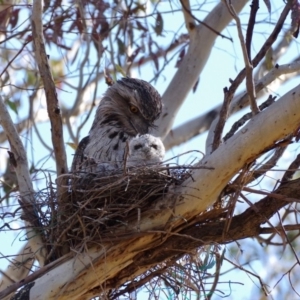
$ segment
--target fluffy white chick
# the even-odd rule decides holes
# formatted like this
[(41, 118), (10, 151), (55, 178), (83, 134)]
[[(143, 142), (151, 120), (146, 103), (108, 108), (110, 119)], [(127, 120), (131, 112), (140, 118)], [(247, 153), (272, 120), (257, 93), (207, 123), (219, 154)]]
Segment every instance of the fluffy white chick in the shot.
[(127, 167), (141, 166), (148, 165), (156, 165), (162, 162), (164, 158), (165, 154), (165, 149), (161, 139), (156, 137), (149, 134), (145, 134), (143, 135), (138, 135), (130, 140), (128, 144)]

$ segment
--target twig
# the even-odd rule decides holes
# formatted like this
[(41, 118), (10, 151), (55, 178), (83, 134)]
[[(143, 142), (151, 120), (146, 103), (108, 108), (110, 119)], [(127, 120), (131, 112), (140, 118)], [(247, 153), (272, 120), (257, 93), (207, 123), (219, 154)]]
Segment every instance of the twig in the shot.
[[(231, 137), (233, 136), (235, 132), (249, 120), (252, 118), (252, 114), (250, 113), (248, 113), (246, 114), (232, 125), (232, 127), (229, 132), (225, 135), (224, 140), (225, 141), (226, 141)], [(271, 94), (268, 99), (259, 106), (259, 110), (263, 110), (269, 106), (273, 103), (274, 103), (276, 97), (273, 97)]]
[[(300, 264), (300, 262), (297, 254), (292, 244), (291, 240), (287, 235), (285, 230), (282, 230), (280, 233), (284, 236), (285, 240), (285, 242), (283, 239), (284, 245), (284, 247), (283, 252), (285, 249), (286, 245), (284, 244), (288, 243), (298, 263), (299, 266)], [(280, 227), (283, 229), (284, 229), (283, 221), (278, 211), (277, 213), (276, 213), (279, 220)]]
[(224, 90), (224, 100), (223, 105), (221, 109), (217, 124), (214, 132), (214, 137), (212, 147), (212, 152), (216, 150), (219, 146), (221, 143), (221, 139), (224, 127), (228, 116), (228, 112), (230, 104), (232, 97), (231, 98), (229, 94), (228, 96), (228, 91), (226, 87)]
[(291, 225), (286, 225), (275, 227), (262, 227), (260, 230), (260, 234), (270, 234), (285, 231), (291, 231), (300, 230), (300, 224), (289, 224)]
[(290, 2), (288, 1), (282, 12), (274, 29), (261, 48), (252, 61), (253, 68), (254, 67), (256, 67), (265, 56), (267, 52), (270, 48), (277, 38), (282, 29), (284, 23), (289, 13), (291, 7), (290, 6)]
[(238, 33), (239, 38), (242, 50), (244, 60), (246, 71), (246, 86), (249, 98), (251, 110), (253, 115), (254, 115), (260, 112), (257, 106), (256, 99), (256, 93), (254, 88), (253, 71), (253, 66), (250, 61), (246, 46), (244, 40), (240, 19), (231, 3), (231, 1), (224, 0), (225, 3), (230, 13), (235, 20), (236, 22)]
[(251, 45), (253, 33), (253, 30), (255, 25), (256, 15), (259, 8), (259, 0), (253, 0), (251, 6), (250, 4), (251, 9), (249, 18), (247, 30), (246, 35), (246, 48), (249, 60), (251, 61)]
[(300, 202), (300, 199), (289, 197), (287, 197), (283, 195), (269, 192), (265, 192), (263, 191), (257, 190), (247, 187), (243, 187), (242, 190), (249, 192), (256, 193), (254, 194), (266, 195), (266, 196), (274, 198), (280, 200), (288, 202)]
[[(217, 35), (227, 39), (233, 42), (232, 38), (226, 36), (215, 30), (215, 29), (204, 22), (200, 20), (192, 14), (190, 9), (186, 5), (186, 0), (180, 0), (181, 3), (183, 7), (187, 14), (188, 14), (195, 20), (200, 24), (207, 28)], [(184, 14), (185, 18), (186, 21), (186, 14)]]
[[(210, 154), (214, 151), (212, 150), (213, 146), (214, 140), (216, 137), (215, 133), (220, 119), (220, 116), (216, 116), (214, 120), (211, 122), (210, 127), (208, 131), (207, 137), (205, 143), (205, 152), (208, 154)], [(222, 107), (223, 109), (224, 104), (224, 102)], [(219, 139), (219, 143), (221, 142)]]
[(236, 204), (237, 201), (240, 195), (242, 190), (245, 185), (245, 182), (244, 182), (247, 177), (248, 172), (250, 167), (250, 165), (245, 165), (245, 166), (241, 171), (240, 175), (238, 176), (238, 180), (236, 186), (235, 184), (236, 189), (234, 194), (231, 196), (228, 204), (228, 208), (227, 215), (225, 221), (225, 225), (223, 231), (223, 238), (225, 237), (228, 232), (231, 225)]
[(278, 161), (281, 157), (285, 150), (286, 150), (287, 146), (282, 146), (284, 147), (279, 146), (275, 151), (271, 158), (259, 168), (253, 171), (253, 173), (251, 179), (248, 180), (247, 183), (248, 184), (257, 179), (268, 171), (272, 169), (276, 165)]
[[(252, 61), (252, 65), (254, 69), (264, 57), (271, 46), (276, 40), (283, 26), (285, 20), (290, 10), (290, 5), (288, 2), (281, 14), (279, 19), (274, 29)], [(237, 76), (232, 83), (229, 89), (228, 96), (232, 98), (237, 89), (240, 84), (244, 79), (246, 75), (246, 68), (243, 68)], [(247, 93), (245, 97), (248, 97)]]
[(240, 265), (236, 264), (232, 261), (228, 259), (225, 256), (224, 259), (225, 260), (227, 261), (237, 268), (243, 271), (256, 278), (257, 278), (257, 279), (260, 283), (262, 289), (266, 297), (267, 296), (268, 296), (270, 292), (268, 291), (266, 287), (267, 285), (263, 283), (263, 282), (261, 278), (261, 277), (253, 272), (249, 271), (248, 269), (244, 268)]
[(210, 290), (210, 291), (207, 296), (207, 300), (210, 300), (214, 294), (217, 286), (218, 285), (221, 272), (220, 273), (221, 268), (225, 253), (225, 249), (224, 249), (221, 256), (220, 255), (217, 251), (215, 254), (216, 264), (216, 269), (214, 278), (212, 286)]
[[(172, 130), (168, 135), (164, 141), (165, 148), (169, 149), (186, 141), (195, 136), (204, 132), (210, 128), (211, 124), (219, 113), (223, 105), (219, 105), (205, 114), (197, 117)], [(258, 81), (255, 86), (256, 94), (264, 89), (272, 82), (281, 75), (294, 73), (295, 72), (299, 73), (300, 69), (300, 61), (295, 61), (290, 64), (280, 65), (281, 66), (276, 65), (273, 69)], [(244, 108), (249, 104), (247, 92), (244, 92), (239, 95), (235, 96), (232, 101), (229, 111), (229, 115), (233, 115), (235, 112), (239, 111)]]
[(243, 52), (246, 68), (243, 69), (232, 83), (230, 87), (226, 92), (225, 99), (222, 107), (223, 111), (222, 116), (219, 121), (219, 124), (216, 125), (216, 135), (214, 138), (212, 149), (215, 150), (219, 145), (221, 141), (220, 137), (226, 120), (224, 122), (224, 112), (226, 108), (231, 102), (234, 94), (236, 90), (245, 77), (246, 75), (247, 95), (250, 99), (250, 102), (252, 113), (255, 114), (259, 111), (255, 100), (256, 96), (256, 92), (254, 88), (253, 78), (252, 74), (254, 66), (255, 68), (262, 58), (262, 54), (265, 54), (272, 44), (276, 39), (283, 25), (285, 19), (290, 9), (289, 5), (286, 5), (272, 33), (267, 40), (259, 52), (255, 57), (251, 65), (250, 61), (249, 61), (244, 42), (240, 21), (234, 9), (231, 4), (228, 4), (226, 0), (223, 0), (227, 6), (229, 11), (235, 19), (236, 21)]
[(300, 162), (300, 154), (298, 154), (295, 160), (292, 162), (283, 176), (281, 180), (281, 182), (283, 182), (291, 180), (293, 176), (297, 170), (298, 168), (299, 170)]

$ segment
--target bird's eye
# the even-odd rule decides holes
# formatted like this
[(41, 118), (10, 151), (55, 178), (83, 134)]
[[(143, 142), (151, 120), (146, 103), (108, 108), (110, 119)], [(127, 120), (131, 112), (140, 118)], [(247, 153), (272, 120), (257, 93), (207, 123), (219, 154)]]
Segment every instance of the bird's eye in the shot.
[(130, 106), (130, 111), (135, 114), (139, 112), (137, 111), (139, 111), (137, 107), (133, 105)]

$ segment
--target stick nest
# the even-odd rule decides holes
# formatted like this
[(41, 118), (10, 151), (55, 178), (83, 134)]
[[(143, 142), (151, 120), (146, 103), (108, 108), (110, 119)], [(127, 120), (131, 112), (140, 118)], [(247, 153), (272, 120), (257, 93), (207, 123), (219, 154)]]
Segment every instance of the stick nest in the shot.
[(110, 172), (110, 174), (84, 173), (74, 173), (68, 174), (68, 185), (61, 201), (59, 201), (54, 184), (50, 182), (45, 198), (40, 196), (43, 208), (39, 212), (38, 226), (48, 245), (48, 261), (60, 258), (63, 246), (76, 251), (83, 251), (85, 247), (109, 241), (119, 240), (133, 233), (126, 230), (128, 223), (136, 222), (134, 233), (138, 232), (140, 216), (144, 212), (154, 208), (156, 201), (163, 198), (171, 188), (182, 183), (191, 173), (184, 167), (174, 167), (170, 169), (164, 166), (152, 168), (146, 167), (137, 167), (125, 172)]

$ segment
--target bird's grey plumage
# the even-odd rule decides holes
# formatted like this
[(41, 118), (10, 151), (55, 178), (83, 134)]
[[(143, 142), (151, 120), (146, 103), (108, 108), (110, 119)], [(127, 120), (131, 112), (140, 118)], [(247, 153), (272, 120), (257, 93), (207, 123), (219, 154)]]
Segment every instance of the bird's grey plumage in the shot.
[(97, 163), (106, 163), (110, 164), (112, 168), (123, 168), (126, 150), (126, 143), (138, 134), (147, 134), (154, 125), (154, 121), (159, 117), (162, 108), (161, 97), (154, 87), (145, 81), (131, 78), (123, 78), (108, 88), (101, 101), (97, 109), (95, 118), (88, 136), (84, 138), (77, 148), (72, 165), (72, 171), (83, 170), (89, 170), (86, 166), (88, 161), (92, 158)]
[(127, 167), (139, 166), (143, 166), (147, 165), (152, 166), (157, 165), (163, 161), (165, 153), (165, 149), (163, 144), (160, 138), (155, 137), (149, 134), (139, 135), (131, 139), (128, 144), (128, 154), (126, 162)]

